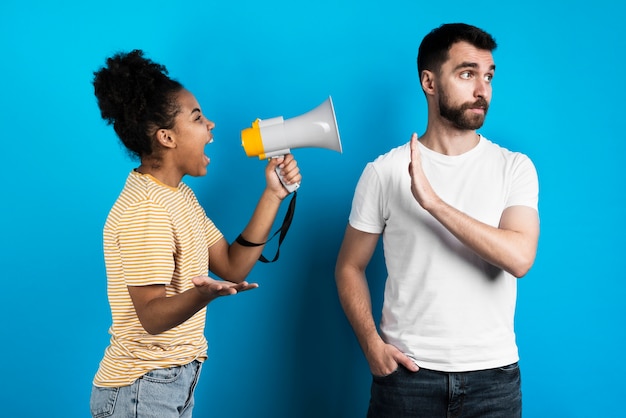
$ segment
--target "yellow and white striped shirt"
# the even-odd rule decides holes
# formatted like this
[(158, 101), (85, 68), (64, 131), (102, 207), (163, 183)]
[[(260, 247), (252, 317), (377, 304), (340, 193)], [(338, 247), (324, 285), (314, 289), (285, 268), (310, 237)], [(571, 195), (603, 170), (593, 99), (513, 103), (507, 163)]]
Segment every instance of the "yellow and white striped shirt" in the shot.
[(128, 385), (150, 370), (183, 365), (197, 359), (202, 361), (207, 358), (207, 342), (204, 335), (206, 308), (202, 309), (182, 324), (158, 335), (151, 335), (144, 330), (136, 313), (126, 286), (165, 285), (167, 296), (172, 296), (194, 287), (191, 278), (208, 274), (209, 260), (208, 249), (223, 236), (207, 216), (190, 188), (183, 183), (176, 188), (169, 187), (151, 176), (132, 171), (129, 176), (124, 188), (110, 212), (104, 227), (104, 253), (108, 284), (108, 296), (112, 314), (111, 339), (94, 380), (95, 386), (116, 387)]

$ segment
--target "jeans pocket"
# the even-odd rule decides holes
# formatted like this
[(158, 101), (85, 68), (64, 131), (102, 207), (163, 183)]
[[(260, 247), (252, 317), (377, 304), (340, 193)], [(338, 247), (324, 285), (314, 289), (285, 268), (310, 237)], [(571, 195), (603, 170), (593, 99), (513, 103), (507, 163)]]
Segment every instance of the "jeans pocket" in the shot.
[(114, 412), (118, 394), (119, 392), (119, 388), (98, 387), (93, 386), (90, 401), (90, 410), (93, 418), (103, 418), (111, 416)]
[(141, 379), (158, 383), (169, 383), (177, 380), (181, 375), (183, 371), (183, 368), (179, 366), (176, 367), (157, 369), (152, 370), (143, 375)]
[(388, 374), (384, 375), (372, 375), (374, 380), (378, 381), (382, 381), (393, 377), (399, 373), (400, 367), (399, 365), (395, 370)]

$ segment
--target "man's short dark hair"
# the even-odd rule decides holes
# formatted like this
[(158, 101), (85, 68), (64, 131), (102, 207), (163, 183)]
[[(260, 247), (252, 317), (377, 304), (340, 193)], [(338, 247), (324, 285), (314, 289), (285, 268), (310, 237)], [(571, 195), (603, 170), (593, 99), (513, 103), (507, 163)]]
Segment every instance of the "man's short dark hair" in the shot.
[(475, 47), (482, 50), (493, 51), (497, 46), (495, 39), (489, 34), (481, 29), (474, 26), (462, 23), (452, 23), (448, 24), (444, 24), (434, 29), (424, 37), (419, 48), (417, 60), (418, 73), (420, 78), (423, 71), (426, 70), (437, 72), (448, 58), (448, 53), (452, 45), (458, 42), (464, 41), (469, 43)]

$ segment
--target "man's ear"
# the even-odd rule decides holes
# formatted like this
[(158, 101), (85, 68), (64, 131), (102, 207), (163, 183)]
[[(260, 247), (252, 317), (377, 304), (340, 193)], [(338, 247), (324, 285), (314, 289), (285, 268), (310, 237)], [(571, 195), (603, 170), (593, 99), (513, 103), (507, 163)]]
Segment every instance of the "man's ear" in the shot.
[(421, 74), (420, 80), (422, 88), (427, 95), (433, 95), (435, 91), (435, 81), (434, 76), (435, 76), (433, 72), (429, 70), (424, 70)]
[(168, 129), (159, 129), (155, 134), (156, 139), (163, 147), (168, 148), (176, 148), (176, 144), (174, 138), (173, 140), (172, 132)]

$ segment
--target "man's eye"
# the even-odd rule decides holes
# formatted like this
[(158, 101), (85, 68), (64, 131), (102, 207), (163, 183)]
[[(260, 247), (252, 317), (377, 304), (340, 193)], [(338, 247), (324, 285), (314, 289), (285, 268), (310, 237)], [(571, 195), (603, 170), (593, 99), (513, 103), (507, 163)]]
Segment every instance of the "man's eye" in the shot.
[(485, 74), (485, 79), (487, 82), (491, 82), (493, 78), (493, 75), (491, 74), (487, 74), (486, 76)]
[(469, 71), (465, 71), (460, 74), (461, 78), (465, 79), (469, 79), (471, 77), (471, 73)]

